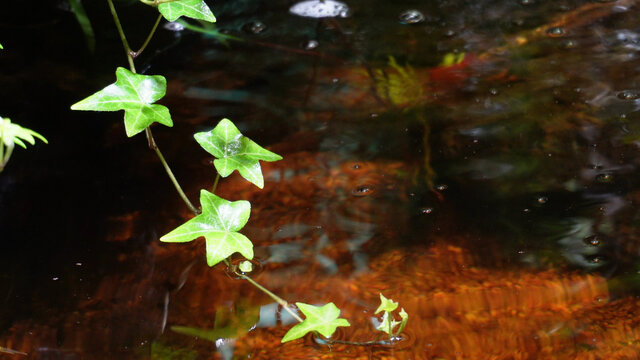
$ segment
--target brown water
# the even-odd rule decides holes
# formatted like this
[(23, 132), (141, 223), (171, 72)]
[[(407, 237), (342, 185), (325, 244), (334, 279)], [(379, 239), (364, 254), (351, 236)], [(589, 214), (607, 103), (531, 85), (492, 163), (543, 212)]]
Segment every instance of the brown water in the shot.
[[(192, 134), (212, 127), (223, 117), (231, 118), (246, 135), (285, 157), (281, 162), (263, 164), (265, 187), (262, 191), (235, 175), (223, 180), (216, 193), (230, 200), (250, 199), (253, 214), (242, 232), (252, 239), (261, 269), (253, 278), (290, 302), (335, 303), (352, 325), (337, 332), (338, 339), (364, 341), (377, 337), (372, 323), (380, 292), (398, 302), (410, 315), (405, 338), (394, 346), (322, 345), (310, 337), (282, 345), (279, 340), (294, 322), (280, 307), (246, 282), (229, 278), (223, 266), (207, 267), (202, 239), (186, 244), (160, 244), (158, 238), (190, 217), (143, 138), (125, 138), (120, 114), (69, 113), (67, 106), (113, 80), (113, 67), (125, 64), (105, 6), (87, 5), (97, 29), (98, 53), (87, 54), (71, 13), (44, 5), (26, 25), (5, 18), (0, 27), (19, 31), (7, 37), (0, 58), (2, 99), (13, 99), (0, 114), (45, 134), (52, 144), (19, 152), (0, 176), (1, 279), (0, 346), (23, 354), (0, 353), (0, 358), (69, 359), (635, 359), (640, 354), (638, 205), (639, 197), (638, 117), (640, 29), (635, 1), (522, 1), (348, 2), (349, 11), (334, 18), (312, 19), (290, 14), (291, 1), (212, 3), (219, 29), (243, 40), (223, 42), (212, 36), (162, 29), (150, 52), (139, 61), (139, 69), (168, 77), (168, 95), (161, 101), (171, 109), (175, 128), (153, 127), (157, 141), (193, 201), (201, 188), (210, 188), (215, 175), (206, 153), (192, 140)], [(136, 17), (141, 8), (119, 3), (125, 25), (146, 29), (146, 19)], [(46, 48), (25, 47), (25, 39), (42, 35)]]

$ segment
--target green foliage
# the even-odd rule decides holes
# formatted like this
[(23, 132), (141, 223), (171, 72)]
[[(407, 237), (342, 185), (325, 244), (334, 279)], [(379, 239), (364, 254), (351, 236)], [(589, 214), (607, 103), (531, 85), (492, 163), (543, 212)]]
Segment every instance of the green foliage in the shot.
[(118, 67), (116, 73), (117, 81), (83, 100), (71, 106), (71, 110), (115, 111), (125, 110), (125, 127), (127, 136), (131, 137), (143, 131), (154, 122), (158, 122), (169, 127), (174, 126), (168, 109), (164, 106), (153, 103), (163, 97), (166, 92), (166, 79), (159, 75), (152, 76), (136, 74), (122, 67)]
[(214, 165), (220, 176), (225, 177), (229, 176), (234, 170), (238, 170), (242, 177), (259, 187), (263, 188), (264, 182), (259, 160), (270, 161), (282, 160), (282, 157), (263, 148), (248, 138), (241, 134), (235, 125), (228, 119), (222, 119), (213, 130), (206, 132), (201, 132), (193, 135), (200, 146), (216, 158)]
[(159, 239), (164, 242), (188, 242), (202, 236), (206, 239), (206, 254), (208, 266), (213, 266), (222, 261), (237, 251), (248, 259), (253, 259), (253, 245), (249, 239), (238, 232), (247, 223), (250, 213), (250, 203), (245, 200), (230, 202), (202, 189), (200, 199), (203, 212)]
[[(397, 337), (404, 329), (408, 321), (408, 315), (403, 308), (400, 310), (399, 315), (402, 320), (398, 321), (393, 317), (392, 312), (398, 308), (398, 303), (390, 299), (387, 299), (384, 295), (380, 293), (380, 298), (381, 304), (377, 309), (375, 313), (384, 312), (383, 317), (379, 325), (376, 329), (385, 333), (389, 335), (389, 337)], [(393, 331), (399, 324), (400, 326), (397, 330)]]
[(334, 303), (329, 303), (321, 307), (311, 305), (297, 302), (297, 306), (305, 316), (305, 320), (301, 323), (294, 326), (285, 334), (281, 341), (283, 343), (300, 338), (310, 332), (315, 331), (328, 338), (333, 335), (337, 327), (346, 327), (350, 326), (349, 322), (345, 319), (339, 317), (340, 311)]
[(175, 0), (177, 1), (166, 2), (158, 5), (158, 9), (165, 19), (169, 21), (174, 21), (183, 16), (191, 18), (210, 22), (214, 22), (216, 21), (215, 17), (207, 5), (204, 0)]
[(229, 312), (228, 309), (217, 309), (216, 311), (214, 324), (212, 329), (207, 329), (182, 326), (172, 326), (171, 330), (178, 333), (191, 336), (210, 341), (214, 343), (221, 338), (237, 338), (246, 334), (260, 321), (260, 306), (252, 306), (246, 303), (241, 302), (234, 307), (233, 312)]
[(34, 146), (36, 137), (45, 143), (49, 142), (40, 134), (27, 128), (22, 127), (17, 124), (11, 122), (10, 118), (4, 118), (0, 117), (0, 171), (2, 171), (4, 167), (8, 162), (9, 160), (15, 145), (16, 144), (26, 149), (26, 142)]
[(0, 45), (0, 49), (3, 49), (3, 47), (1, 43)]

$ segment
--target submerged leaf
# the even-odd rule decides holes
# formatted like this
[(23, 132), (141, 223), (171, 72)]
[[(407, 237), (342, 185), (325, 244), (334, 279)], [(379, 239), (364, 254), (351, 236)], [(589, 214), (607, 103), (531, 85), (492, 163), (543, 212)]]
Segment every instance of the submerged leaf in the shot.
[(327, 338), (333, 335), (337, 327), (344, 326), (350, 326), (349, 322), (345, 319), (339, 317), (340, 311), (334, 303), (329, 303), (321, 307), (306, 304), (298, 302), (297, 306), (305, 316), (305, 320), (301, 323), (294, 326), (285, 334), (281, 341), (283, 343), (300, 338), (312, 331), (316, 331)]
[(200, 200), (203, 212), (159, 239), (164, 242), (188, 242), (202, 236), (206, 241), (206, 254), (208, 266), (214, 266), (234, 253), (238, 252), (248, 259), (253, 259), (253, 245), (249, 239), (238, 232), (247, 223), (250, 213), (250, 203), (244, 200), (231, 202), (221, 198), (205, 190), (201, 190)]
[(215, 17), (207, 5), (204, 0), (177, 0), (175, 1), (167, 2), (158, 5), (158, 9), (165, 19), (169, 21), (175, 21), (181, 16), (189, 17), (190, 18), (212, 22), (216, 21)]
[(282, 157), (263, 148), (248, 138), (241, 134), (235, 125), (229, 119), (222, 119), (215, 128), (207, 132), (201, 132), (194, 135), (194, 137), (201, 147), (217, 158), (213, 163), (221, 177), (228, 177), (234, 170), (238, 170), (241, 176), (260, 188), (264, 187), (264, 181), (260, 165), (258, 160), (269, 161), (274, 161), (281, 160)]
[(159, 75), (152, 76), (136, 74), (120, 66), (116, 72), (117, 81), (83, 100), (71, 106), (71, 110), (115, 111), (125, 110), (125, 125), (127, 136), (131, 137), (143, 131), (154, 122), (171, 127), (173, 123), (168, 109), (164, 106), (153, 103), (163, 97), (166, 92), (166, 79)]

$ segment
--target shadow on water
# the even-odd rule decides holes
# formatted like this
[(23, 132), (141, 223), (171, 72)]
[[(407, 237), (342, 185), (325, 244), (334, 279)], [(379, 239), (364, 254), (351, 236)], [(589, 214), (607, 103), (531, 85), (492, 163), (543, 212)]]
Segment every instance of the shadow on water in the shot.
[[(282, 345), (279, 339), (295, 321), (279, 306), (244, 282), (232, 280), (221, 267), (207, 268), (200, 239), (182, 246), (160, 244), (157, 238), (190, 217), (142, 138), (125, 139), (119, 114), (70, 113), (68, 105), (113, 81), (112, 68), (125, 62), (105, 6), (85, 4), (96, 28), (97, 52), (89, 55), (73, 16), (60, 2), (30, 9), (32, 20), (1, 19), (0, 28), (15, 30), (0, 41), (2, 115), (44, 134), (52, 143), (17, 153), (0, 177), (1, 285), (0, 349), (15, 349), (33, 359), (201, 359), (396, 358), (400, 359), (489, 358), (633, 358), (638, 350), (638, 235), (638, 133), (638, 8), (633, 0), (537, 2), (521, 1), (372, 2), (334, 7), (334, 17), (309, 18), (311, 9), (300, 9), (307, 17), (291, 13), (292, 1), (232, 1), (211, 5), (218, 18), (216, 31), (193, 33), (176, 26), (164, 26), (153, 46), (159, 49), (140, 58), (141, 70), (166, 75), (169, 89), (162, 103), (170, 107), (176, 125), (170, 130), (157, 127), (156, 138), (192, 200), (215, 179), (210, 160), (191, 139), (193, 133), (212, 128), (221, 117), (231, 117), (244, 133), (285, 158), (280, 162), (263, 164), (266, 189), (260, 190), (233, 175), (219, 184), (221, 197), (252, 201), (252, 216), (243, 233), (253, 240), (261, 271), (254, 278), (290, 302), (337, 303), (352, 325), (336, 334), (338, 339), (370, 340), (379, 291), (399, 302), (410, 315), (406, 338), (395, 347), (328, 347), (310, 338)], [(132, 34), (155, 20), (136, 15), (144, 10), (127, 1), (117, 3)], [(44, 37), (42, 48), (27, 47), (25, 38)]]

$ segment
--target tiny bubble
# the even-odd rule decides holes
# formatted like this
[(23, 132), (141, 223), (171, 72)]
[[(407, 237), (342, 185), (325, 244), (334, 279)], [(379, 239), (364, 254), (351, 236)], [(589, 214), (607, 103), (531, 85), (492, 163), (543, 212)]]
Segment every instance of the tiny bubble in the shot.
[(602, 183), (609, 183), (613, 181), (613, 175), (608, 173), (604, 173), (602, 174), (598, 174), (596, 177), (596, 181)]
[(441, 191), (443, 191), (447, 189), (449, 187), (445, 184), (441, 184), (436, 186), (436, 190)]
[(355, 196), (363, 196), (370, 195), (372, 192), (373, 194), (373, 189), (371, 186), (367, 185), (362, 185), (353, 190), (352, 193)]
[(310, 40), (306, 42), (303, 47), (304, 47), (305, 50), (312, 50), (317, 48), (319, 44), (318, 41), (314, 40)]
[(53, 277), (52, 280), (55, 281), (59, 280), (59, 277)]
[(583, 240), (586, 244), (593, 246), (599, 246), (601, 243), (601, 241), (598, 235), (593, 235), (588, 237)]
[(337, 78), (333, 78), (332, 81), (332, 83), (338, 83), (339, 81), (339, 79)]
[(429, 207), (424, 207), (426, 208), (423, 208), (419, 211), (423, 214), (429, 214), (433, 212), (433, 208)]
[(523, 209), (524, 214), (525, 213), (527, 213), (531, 210), (527, 208)]
[(405, 11), (404, 12), (400, 14), (399, 19), (400, 23), (405, 24), (414, 24), (422, 22), (425, 20), (425, 17), (420, 11), (413, 9)]
[(556, 27), (552, 27), (547, 30), (546, 33), (551, 37), (560, 37), (564, 35), (565, 35), (565, 31), (563, 27), (557, 26)]
[(352, 168), (358, 170), (356, 169), (360, 169), (361, 168), (360, 164), (356, 164), (352, 165)]
[(489, 92), (490, 92), (491, 95), (495, 95), (499, 94), (499, 91), (495, 88), (491, 88)]
[(635, 100), (639, 98), (640, 98), (640, 93), (630, 90), (626, 90), (619, 92), (617, 95), (618, 98), (622, 100)]
[(544, 196), (541, 196), (537, 198), (537, 202), (540, 204), (543, 204), (547, 202), (548, 200), (548, 198)]

